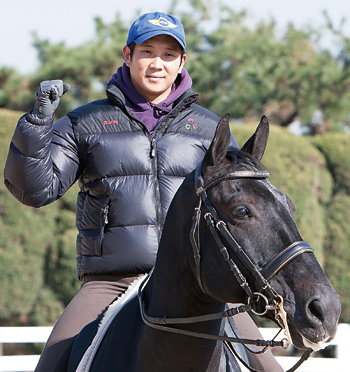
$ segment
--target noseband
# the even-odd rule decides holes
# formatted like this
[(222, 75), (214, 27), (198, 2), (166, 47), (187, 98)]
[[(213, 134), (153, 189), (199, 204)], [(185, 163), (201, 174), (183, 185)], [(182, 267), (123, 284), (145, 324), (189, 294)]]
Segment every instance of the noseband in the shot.
[[(287, 315), (283, 307), (283, 298), (270, 286), (270, 281), (280, 270), (297, 257), (304, 253), (313, 253), (312, 247), (304, 241), (298, 241), (291, 244), (275, 257), (261, 270), (255, 265), (233, 236), (209, 200), (207, 191), (223, 181), (245, 179), (265, 180), (269, 178), (269, 172), (264, 170), (240, 171), (231, 172), (214, 178), (204, 183), (201, 172), (202, 162), (196, 167), (194, 174), (196, 193), (199, 197), (199, 203), (195, 210), (190, 235), (190, 239), (193, 251), (196, 269), (196, 276), (200, 289), (206, 294), (202, 281), (200, 267), (201, 257), (199, 235), (199, 224), (201, 216), (201, 206), (204, 205), (207, 211), (203, 216), (217, 244), (224, 259), (228, 264), (237, 281), (246, 293), (248, 299), (247, 304), (232, 308), (220, 313), (184, 318), (165, 318), (153, 317), (147, 314), (142, 297), (143, 289), (151, 274), (146, 279), (140, 287), (138, 296), (141, 316), (144, 323), (150, 327), (168, 332), (196, 337), (223, 341), (231, 352), (251, 371), (258, 372), (247, 365), (234, 350), (229, 342), (239, 343), (245, 345), (254, 345), (264, 347), (261, 351), (248, 350), (257, 354), (265, 352), (268, 347), (280, 346), (286, 349), (291, 342), (287, 321)], [(179, 324), (187, 324), (231, 317), (235, 315), (250, 310), (261, 317), (271, 310), (275, 311), (275, 318), (284, 331), (287, 338), (280, 341), (271, 340), (252, 340), (243, 338), (204, 334), (168, 326)], [(242, 273), (234, 259), (231, 258), (228, 248), (232, 251), (234, 255), (245, 267), (255, 280), (252, 286)], [(310, 356), (312, 349), (306, 351), (300, 359), (288, 372), (293, 372)]]

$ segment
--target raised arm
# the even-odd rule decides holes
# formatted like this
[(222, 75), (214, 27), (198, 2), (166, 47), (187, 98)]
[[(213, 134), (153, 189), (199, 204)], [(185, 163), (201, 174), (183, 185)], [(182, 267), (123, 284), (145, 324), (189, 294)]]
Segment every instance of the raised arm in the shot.
[(55, 112), (62, 96), (71, 87), (60, 80), (42, 81), (36, 96), (36, 100), (34, 109), (20, 118), (11, 142), (4, 171), (5, 185), (13, 195), (22, 203), (34, 207), (39, 207), (50, 203), (62, 196), (75, 181), (79, 175), (79, 158), (69, 117), (64, 117), (53, 124)]

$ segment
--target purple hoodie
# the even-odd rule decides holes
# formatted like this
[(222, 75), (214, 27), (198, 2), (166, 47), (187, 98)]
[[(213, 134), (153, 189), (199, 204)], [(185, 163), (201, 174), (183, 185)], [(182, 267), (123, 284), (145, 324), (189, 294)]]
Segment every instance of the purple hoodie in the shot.
[(172, 110), (174, 101), (175, 101), (186, 91), (192, 87), (192, 80), (187, 71), (183, 67), (181, 74), (178, 76), (173, 84), (172, 89), (168, 97), (160, 103), (154, 104), (145, 99), (142, 95), (139, 94), (131, 83), (129, 67), (124, 63), (121, 67), (118, 68), (117, 72), (113, 74), (109, 83), (115, 84), (123, 93), (126, 99), (126, 105), (145, 126), (147, 127), (148, 131), (152, 131), (162, 119), (166, 115)]

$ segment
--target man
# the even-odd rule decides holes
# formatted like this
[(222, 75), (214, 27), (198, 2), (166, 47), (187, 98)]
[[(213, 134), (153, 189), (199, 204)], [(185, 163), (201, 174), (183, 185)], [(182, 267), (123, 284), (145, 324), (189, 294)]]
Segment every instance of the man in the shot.
[[(54, 114), (61, 97), (70, 87), (59, 80), (47, 81), (40, 84), (34, 109), (20, 119), (12, 140), (5, 169), (5, 184), (13, 195), (22, 203), (35, 207), (44, 206), (60, 198), (75, 181), (79, 181), (80, 190), (77, 202), (77, 276), (82, 282), (81, 288), (58, 320), (41, 356), (36, 371), (64, 371), (70, 348), (76, 334), (91, 321), (116, 297), (125, 291), (133, 280), (151, 269), (154, 264), (162, 228), (169, 205), (176, 191), (184, 179), (203, 157), (214, 135), (218, 117), (195, 103), (198, 97), (191, 89), (192, 81), (184, 67), (187, 57), (185, 51), (185, 36), (182, 24), (176, 18), (166, 14), (157, 12), (142, 15), (131, 25), (126, 45), (123, 49), (124, 63), (111, 78), (106, 90), (107, 98), (77, 108), (53, 124)], [(232, 146), (238, 145), (232, 136)]]

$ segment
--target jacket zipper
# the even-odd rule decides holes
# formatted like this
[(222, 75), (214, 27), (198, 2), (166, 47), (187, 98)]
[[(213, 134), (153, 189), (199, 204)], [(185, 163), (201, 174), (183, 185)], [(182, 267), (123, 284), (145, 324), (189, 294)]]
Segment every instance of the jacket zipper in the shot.
[(108, 222), (108, 215), (109, 207), (108, 205), (103, 208), (104, 223), (105, 225), (108, 224), (109, 220)]
[(153, 136), (151, 139), (150, 147), (151, 145), (150, 157), (151, 159), (155, 158), (156, 154), (156, 144), (155, 139)]
[(156, 149), (156, 141), (155, 136), (150, 136), (149, 134), (150, 142), (150, 157), (152, 161), (152, 168), (154, 179), (155, 192), (156, 212), (158, 237), (158, 241), (159, 243), (162, 231), (162, 211), (160, 199), (160, 190), (158, 176), (158, 161)]
[(108, 219), (109, 205), (107, 205), (101, 208), (102, 215), (100, 215), (100, 232), (99, 241), (96, 241), (95, 246), (95, 253), (98, 257), (102, 256), (102, 241), (104, 238), (105, 231), (105, 227), (108, 223), (109, 221)]

